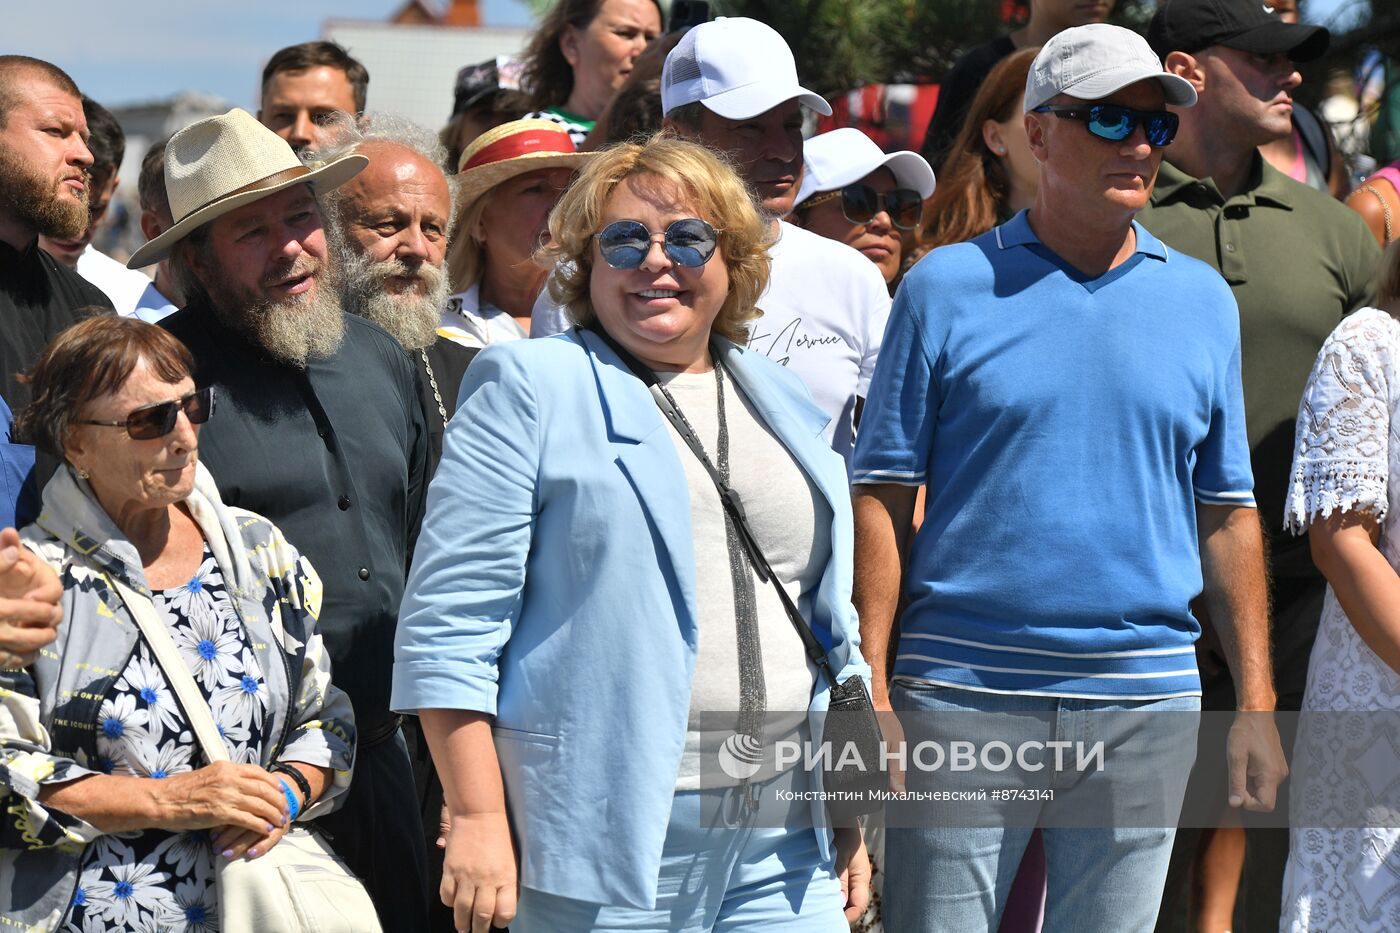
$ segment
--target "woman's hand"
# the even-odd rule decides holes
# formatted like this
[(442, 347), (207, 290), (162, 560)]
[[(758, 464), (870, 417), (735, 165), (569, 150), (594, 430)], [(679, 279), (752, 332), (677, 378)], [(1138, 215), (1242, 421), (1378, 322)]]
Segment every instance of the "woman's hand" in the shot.
[(22, 545), (17, 532), (12, 528), (4, 528), (0, 533), (0, 668), (17, 669), (33, 663), (39, 649), (51, 643), (55, 639), (62, 612), (59, 603), (62, 593), (62, 586), (56, 572)]
[(516, 859), (508, 821), (504, 811), (453, 816), (447, 841), (440, 895), (443, 903), (453, 909), (455, 928), (472, 933), (488, 933), (492, 926), (505, 927), (515, 917), (518, 896)]
[(845, 916), (848, 923), (855, 923), (866, 911), (870, 898), (871, 866), (861, 830), (857, 827), (835, 829), (835, 840), (836, 850), (835, 865), (845, 903)]
[(245, 831), (257, 838), (280, 836), (289, 822), (289, 812), (285, 795), (275, 775), (256, 765), (217, 762), (193, 771), (173, 774), (152, 783), (156, 812), (150, 827), (175, 831), (220, 828), (219, 837), (230, 839)]
[[(267, 852), (291, 830), (292, 821), (274, 826), (265, 832), (254, 832), (234, 826), (223, 827), (212, 839), (214, 850), (231, 859), (242, 857), (253, 859)], [(284, 800), (288, 790), (297, 799), (300, 807), (298, 815), (313, 806), (333, 779), (332, 769), (295, 761), (288, 761), (282, 763), (295, 767), (306, 780), (311, 794), (304, 802), (299, 786), (294, 783), (294, 779), (282, 773), (268, 772), (278, 787)]]

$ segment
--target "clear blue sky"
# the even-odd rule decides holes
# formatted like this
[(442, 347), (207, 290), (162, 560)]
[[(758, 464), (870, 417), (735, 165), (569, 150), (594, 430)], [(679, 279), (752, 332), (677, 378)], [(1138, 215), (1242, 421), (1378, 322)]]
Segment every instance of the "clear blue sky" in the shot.
[[(88, 94), (108, 106), (167, 97), (186, 89), (218, 95), (236, 106), (251, 107), (255, 104), (257, 76), (264, 61), (276, 48), (318, 37), (327, 18), (384, 20), (403, 0), (117, 0), (66, 0), (61, 16), (54, 16), (45, 0), (28, 3), (6, 3), (4, 36), (0, 51), (24, 53), (55, 62), (68, 71)], [(482, 0), (484, 25), (521, 26), (532, 22), (528, 9), (518, 0)], [(1368, 0), (1304, 0), (1310, 19), (1321, 22), (1365, 6)]]
[[(322, 23), (329, 18), (385, 20), (404, 0), (140, 0), (66, 0), (58, 16), (45, 0), (21, 4), (6, 2), (4, 34), (0, 51), (26, 54), (54, 62), (71, 74), (85, 93), (108, 106), (169, 97), (180, 90), (195, 90), (220, 96), (236, 106), (253, 107), (262, 63), (280, 47), (320, 37)], [(484, 26), (524, 26), (533, 22), (527, 8), (516, 0), (480, 0)]]

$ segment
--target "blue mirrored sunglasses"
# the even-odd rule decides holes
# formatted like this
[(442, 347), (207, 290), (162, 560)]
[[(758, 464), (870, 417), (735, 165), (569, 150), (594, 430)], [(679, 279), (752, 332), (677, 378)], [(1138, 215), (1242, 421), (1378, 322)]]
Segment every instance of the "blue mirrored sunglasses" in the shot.
[(639, 267), (656, 239), (661, 237), (663, 252), (678, 266), (693, 268), (702, 266), (712, 257), (717, 245), (717, 234), (711, 225), (701, 219), (688, 218), (674, 221), (662, 233), (653, 233), (639, 221), (625, 220), (613, 222), (595, 235), (601, 254), (609, 266), (618, 269), (635, 269)]
[(1173, 141), (1179, 126), (1179, 119), (1177, 115), (1167, 111), (1145, 111), (1118, 105), (1102, 104), (1086, 106), (1067, 106), (1045, 105), (1034, 108), (1033, 112), (1047, 112), (1063, 118), (1083, 121), (1091, 134), (1110, 141), (1122, 141), (1128, 138), (1139, 125), (1143, 126), (1147, 141), (1152, 147), (1165, 147)]

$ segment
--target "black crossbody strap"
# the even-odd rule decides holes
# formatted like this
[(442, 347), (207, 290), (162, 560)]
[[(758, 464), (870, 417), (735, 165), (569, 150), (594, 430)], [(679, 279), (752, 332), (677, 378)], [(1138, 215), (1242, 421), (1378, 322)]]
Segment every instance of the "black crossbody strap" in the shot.
[[(662, 387), (653, 372), (599, 327), (589, 329), (610, 347), (648, 389), (659, 409), (700, 462), (716, 487), (722, 505), (737, 529), (752, 567), (761, 580), (773, 584), (785, 611), (803, 643), (806, 654), (819, 669), (833, 690), (838, 686), (825, 651), (785, 588), (772, 569), (749, 526), (739, 496), (723, 479), (711, 461), (691, 426)], [(710, 349), (714, 366), (721, 366), (718, 349), (712, 341)]]

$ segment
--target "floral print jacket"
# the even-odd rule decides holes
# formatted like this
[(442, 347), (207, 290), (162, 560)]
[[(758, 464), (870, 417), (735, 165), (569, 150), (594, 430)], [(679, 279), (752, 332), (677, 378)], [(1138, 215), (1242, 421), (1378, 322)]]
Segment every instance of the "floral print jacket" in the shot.
[[(140, 595), (150, 596), (139, 555), (96, 501), (87, 484), (63, 468), (44, 489), (41, 517), (21, 533), (26, 545), (53, 566), (62, 579), (64, 618), (55, 641), (29, 669), (0, 672), (0, 890), (0, 929), (48, 932), (58, 927), (70, 904), (85, 846), (102, 834), (97, 828), (70, 814), (45, 807), (38, 799), (42, 787), (99, 772), (96, 733), (101, 703), (135, 651), (140, 632), (109, 579), (115, 576)], [(314, 570), (271, 522), (253, 513), (224, 505), (210, 474), (199, 464), (195, 488), (185, 503), (214, 555), (265, 676), (270, 699), (263, 765), (276, 760), (297, 760), (334, 769), (335, 779), (318, 801), (298, 818), (305, 821), (330, 812), (350, 782), (354, 751), (353, 715), (348, 697), (331, 683), (330, 663), (317, 628), (322, 586)]]

